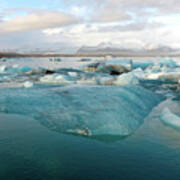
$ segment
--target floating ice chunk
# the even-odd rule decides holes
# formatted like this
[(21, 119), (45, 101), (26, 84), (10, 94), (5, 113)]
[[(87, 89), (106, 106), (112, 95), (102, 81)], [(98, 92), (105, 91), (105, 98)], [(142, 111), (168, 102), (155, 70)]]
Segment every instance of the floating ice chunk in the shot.
[(154, 73), (165, 72), (163, 73), (169, 72), (173, 72), (175, 69), (171, 67), (169, 67), (166, 65), (154, 64), (156, 65), (150, 66), (147, 68), (145, 70), (146, 73)]
[(73, 77), (77, 77), (78, 73), (77, 75), (77, 72), (68, 72), (68, 75)]
[(173, 59), (167, 58), (160, 58), (154, 61), (155, 66), (156, 65), (161, 65), (159, 66), (167, 65), (165, 66), (173, 68), (177, 67), (177, 63), (176, 65), (175, 61), (171, 60)]
[(114, 60), (110, 60), (106, 61), (105, 66), (122, 66), (126, 68), (128, 69), (126, 70), (131, 70), (132, 68), (132, 60), (130, 59), (112, 59)]
[(23, 84), (23, 85), (25, 88), (29, 88), (33, 87), (33, 83), (28, 81)]
[(132, 70), (132, 60), (130, 59), (113, 59), (115, 60), (110, 60), (106, 61), (103, 65), (102, 63), (98, 68), (98, 71), (105, 73), (108, 73), (112, 75), (117, 75), (121, 74), (125, 72), (128, 72)]
[(114, 79), (116, 79), (111, 76), (101, 76), (97, 77), (97, 81), (96, 79), (98, 85), (113, 85)]
[(97, 62), (93, 63), (87, 65), (83, 67), (83, 70), (89, 72), (94, 72), (98, 71), (99, 66), (102, 65), (101, 63)]
[(139, 79), (133, 74), (135, 73), (130, 72), (129, 73), (123, 74), (117, 77), (117, 79), (112, 83), (115, 85), (119, 85), (123, 86), (128, 85), (135, 85), (139, 84)]
[(154, 66), (150, 66), (146, 68), (145, 72), (150, 73), (157, 73), (161, 71), (161, 66), (159, 65), (152, 65)]
[(18, 64), (15, 64), (11, 67), (16, 68), (20, 67), (19, 66)]
[(13, 74), (25, 73), (29, 72), (33, 70), (31, 67), (19, 67), (18, 65), (14, 65), (10, 67), (7, 67), (5, 70), (6, 73)]
[(59, 76), (57, 79), (57, 76), (51, 75), (46, 75), (40, 78), (40, 82), (47, 83), (59, 83), (59, 81), (63, 79), (62, 76)]
[(89, 77), (88, 75), (87, 75), (78, 80), (77, 79), (77, 84), (90, 85), (113, 85), (114, 78), (111, 76), (106, 75), (102, 74), (95, 74)]
[(145, 72), (141, 69), (143, 68), (136, 68), (138, 69), (134, 69), (134, 70), (130, 72), (133, 74), (139, 79), (143, 79), (145, 75)]
[(180, 79), (180, 77), (179, 68), (170, 68), (165, 65), (161, 66), (163, 67), (158, 67), (156, 70), (158, 71), (154, 71), (154, 68), (157, 68), (155, 67), (151, 67), (145, 70), (145, 74), (144, 78), (146, 79), (153, 80), (160, 80), (167, 81), (178, 82)]
[(25, 73), (33, 70), (32, 69), (31, 67), (22, 67), (21, 69), (20, 67), (20, 72)]
[(71, 78), (65, 75), (55, 74), (52, 75), (46, 75), (42, 77), (38, 80), (40, 80), (40, 82), (54, 84), (72, 84), (74, 83)]
[(142, 73), (143, 72), (144, 73), (143, 69), (141, 68), (136, 68), (138, 69), (133, 69), (135, 70), (131, 71), (136, 73), (137, 71), (137, 73), (141, 72)]
[(113, 86), (75, 86), (57, 87), (49, 89), (43, 88), (36, 89), (34, 88), (28, 89), (22, 88), (10, 89), (6, 89), (6, 91), (0, 89), (0, 112), (25, 115), (32, 117), (37, 120), (43, 125), (51, 130), (63, 133), (75, 133), (87, 136), (109, 135), (122, 136), (130, 135), (141, 126), (144, 121), (144, 118), (151, 112), (152, 108), (158, 104), (162, 100), (161, 96), (155, 94), (143, 88), (134, 85), (132, 86), (121, 87)]
[(99, 72), (108, 73), (112, 75), (117, 75), (121, 74), (125, 72), (130, 72), (128, 71), (132, 70), (132, 60), (128, 59), (113, 59), (115, 60), (110, 60), (103, 62), (105, 61), (99, 62), (98, 62), (87, 65), (83, 68), (85, 70), (83, 71), (94, 72)]
[(160, 70), (162, 71), (160, 72), (170, 72), (170, 69), (165, 65), (163, 65)]
[(3, 66), (0, 66), (0, 73), (4, 73), (6, 71), (7, 67), (5, 65), (1, 65)]
[(165, 73), (150, 73), (145, 75), (145, 79), (152, 80), (157, 80), (161, 77), (160, 76), (164, 74)]
[(149, 73), (145, 74), (144, 78), (150, 80), (158, 80), (169, 81), (176, 82), (177, 82), (177, 84), (180, 79), (180, 73), (178, 72), (167, 72), (169, 73), (165, 72), (161, 72), (157, 73)]
[(133, 62), (133, 68), (135, 69), (140, 68), (144, 70), (145, 69), (149, 67), (154, 65), (153, 61), (149, 60), (145, 62)]
[(174, 114), (167, 108), (165, 108), (162, 112), (160, 119), (162, 120), (162, 122), (169, 126), (174, 128), (176, 129), (180, 129), (180, 117)]
[(159, 76), (159, 80), (160, 79), (168, 81), (179, 82), (180, 78), (180, 72), (170, 72), (168, 73), (163, 73)]

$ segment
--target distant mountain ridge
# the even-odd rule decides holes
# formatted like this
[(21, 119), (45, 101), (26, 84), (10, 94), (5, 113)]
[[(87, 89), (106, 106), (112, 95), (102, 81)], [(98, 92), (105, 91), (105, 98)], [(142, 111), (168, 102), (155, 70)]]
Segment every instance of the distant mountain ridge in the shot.
[(180, 52), (180, 49), (174, 49), (170, 47), (166, 46), (149, 46), (142, 48), (129, 48), (117, 47), (114, 45), (110, 43), (101, 43), (97, 46), (82, 46), (82, 47), (78, 49), (77, 54), (110, 54), (114, 55), (119, 54), (130, 54), (128, 55), (135, 54), (137, 55), (140, 54), (144, 55), (149, 54), (172, 54)]

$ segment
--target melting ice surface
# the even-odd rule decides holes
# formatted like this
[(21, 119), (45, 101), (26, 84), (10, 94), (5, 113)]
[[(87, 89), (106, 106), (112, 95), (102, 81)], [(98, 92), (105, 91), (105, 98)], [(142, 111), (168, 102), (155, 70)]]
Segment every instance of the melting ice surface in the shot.
[(103, 86), (96, 87), (80, 86), (74, 87), (69, 87), (50, 88), (48, 89), (41, 88), (23, 89), (25, 88), (6, 89), (6, 91), (1, 91), (0, 96), (0, 108), (1, 112), (26, 115), (34, 118), (50, 129), (65, 133), (75, 133), (85, 135), (108, 135), (127, 136), (134, 132), (143, 123), (144, 119), (152, 109), (156, 105), (163, 99), (161, 97), (141, 87), (135, 86), (115, 87), (111, 86), (107, 87)]

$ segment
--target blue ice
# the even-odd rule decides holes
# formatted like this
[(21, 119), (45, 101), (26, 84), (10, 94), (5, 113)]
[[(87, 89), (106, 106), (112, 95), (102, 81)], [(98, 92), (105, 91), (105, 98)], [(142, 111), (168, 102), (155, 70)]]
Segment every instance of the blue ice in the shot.
[(85, 135), (109, 135), (126, 136), (131, 134), (142, 125), (146, 116), (151, 112), (152, 108), (158, 104), (163, 98), (155, 94), (150, 91), (138, 86), (127, 86), (123, 87), (109, 86), (69, 86), (67, 87), (58, 87), (50, 88), (34, 87), (29, 89), (21, 88), (15, 88), (3, 90), (0, 90), (0, 112), (23, 115), (31, 117), (37, 120), (43, 125), (52, 130), (62, 133), (75, 133)]

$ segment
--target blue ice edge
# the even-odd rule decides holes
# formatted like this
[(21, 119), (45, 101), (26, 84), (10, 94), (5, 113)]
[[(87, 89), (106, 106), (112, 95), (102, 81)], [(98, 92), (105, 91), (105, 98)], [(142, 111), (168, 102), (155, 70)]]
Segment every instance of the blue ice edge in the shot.
[(0, 112), (7, 113), (24, 115), (27, 116), (32, 117), (38, 121), (49, 129), (62, 133), (78, 134), (92, 137), (105, 135), (116, 136), (128, 136), (138, 129), (143, 123), (145, 118), (151, 111), (153, 108), (165, 98), (139, 86), (133, 86), (118, 87), (116, 86), (77, 86), (42, 88), (35, 87), (30, 89), (22, 88), (18, 88), (0, 89)]
[(166, 107), (167, 108), (164, 108), (160, 116), (160, 119), (165, 125), (170, 127), (176, 130), (180, 131), (180, 117), (175, 114), (171, 112), (171, 110)]

